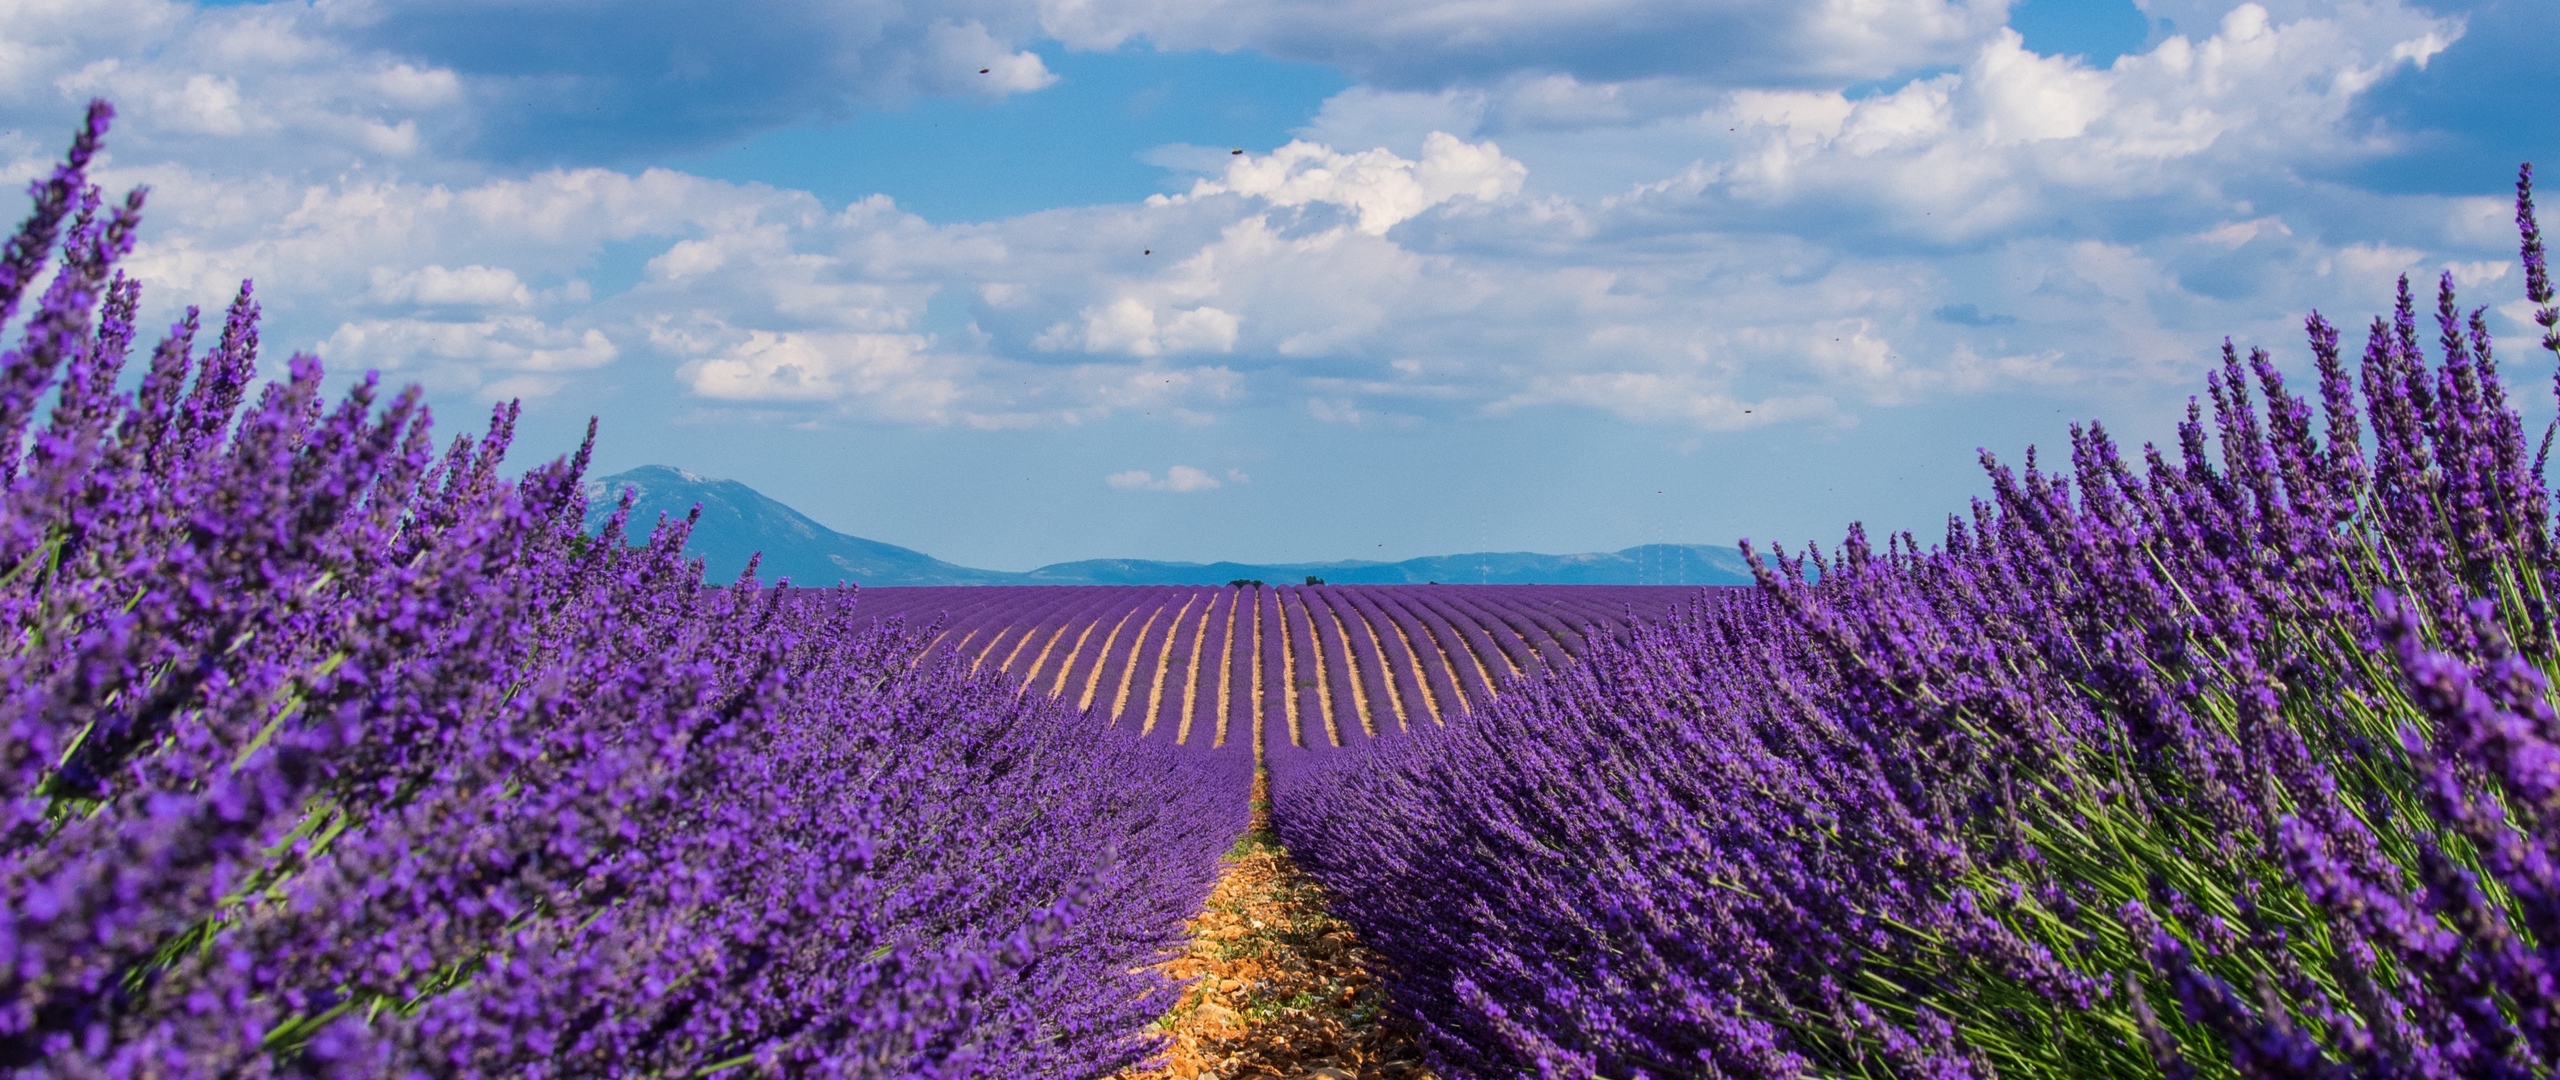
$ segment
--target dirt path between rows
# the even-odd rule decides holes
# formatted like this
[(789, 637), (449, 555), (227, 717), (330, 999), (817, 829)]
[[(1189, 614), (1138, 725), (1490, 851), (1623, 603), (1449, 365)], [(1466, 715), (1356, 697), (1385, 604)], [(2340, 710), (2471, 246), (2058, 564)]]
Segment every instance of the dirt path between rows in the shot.
[(1188, 951), (1165, 966), (1172, 978), (1197, 980), (1162, 1024), (1174, 1044), (1157, 1070), (1125, 1072), (1119, 1080), (1433, 1080), (1409, 1036), (1388, 1018), (1384, 993), (1372, 976), (1377, 958), (1356, 942), (1348, 926), (1328, 913), (1325, 893), (1295, 868), (1269, 827), (1266, 780), (1256, 778), (1252, 829), (1235, 847), (1203, 911), (1192, 922), (1193, 941)]

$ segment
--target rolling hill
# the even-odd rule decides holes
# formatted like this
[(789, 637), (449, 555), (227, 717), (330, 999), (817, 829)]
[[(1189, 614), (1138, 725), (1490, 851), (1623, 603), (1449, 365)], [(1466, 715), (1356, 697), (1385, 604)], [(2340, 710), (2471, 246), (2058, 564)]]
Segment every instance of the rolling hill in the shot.
[(1019, 573), (977, 569), (949, 563), (907, 548), (837, 532), (744, 484), (652, 464), (589, 482), (588, 530), (598, 531), (623, 488), (636, 489), (632, 531), (643, 534), (661, 513), (680, 518), (699, 503), (703, 516), (687, 546), (716, 582), (736, 575), (752, 552), (764, 552), (759, 576), (818, 587), (844, 581), (877, 586), (968, 585), (1212, 585), (1242, 578), (1294, 584), (1314, 575), (1336, 585), (1385, 583), (1661, 585), (1747, 584), (1752, 578), (1735, 548), (1692, 544), (1650, 544), (1614, 552), (1556, 555), (1519, 552), (1457, 554), (1387, 562), (1353, 560), (1273, 564), (1107, 559), (1062, 562)]

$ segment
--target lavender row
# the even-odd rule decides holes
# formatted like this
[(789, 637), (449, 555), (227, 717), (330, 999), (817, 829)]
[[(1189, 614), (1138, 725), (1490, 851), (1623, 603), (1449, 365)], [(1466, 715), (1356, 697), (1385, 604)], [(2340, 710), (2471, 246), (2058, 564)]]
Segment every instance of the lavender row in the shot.
[(1491, 701), (1511, 679), (1565, 665), (1598, 640), (1622, 636), (1636, 623), (1668, 613), (1700, 594), (1681, 587), (1343, 586), (1265, 588), (1039, 586), (865, 589), (865, 611), (934, 627), (932, 655), (962, 656), (982, 672), (1003, 671), (1029, 691), (1055, 696), (1106, 723), (1183, 746), (1249, 747), (1255, 738), (1334, 748), (1423, 727)]
[(1231, 765), (1104, 734), (1071, 711), (921, 655), (927, 640), (861, 617), (844, 594), (706, 585), (681, 552), (689, 522), (665, 522), (627, 546), (628, 498), (600, 538), (581, 536), (585, 451), (506, 479), (515, 407), (436, 454), (416, 390), (382, 400), (370, 377), (331, 404), (316, 360), (293, 357), (284, 380), (257, 390), (257, 306), (245, 285), (207, 350), (193, 311), (156, 346), (130, 392), (117, 389), (135, 342), (139, 289), (114, 269), (133, 242), (143, 198), (107, 202), (85, 177), (112, 112), (101, 103), (0, 257), (0, 323), (57, 267), (0, 368), (0, 687), (0, 1071), (12, 1075), (695, 1075), (727, 1069), (834, 1076), (1092, 1076), (1140, 1059), (1172, 988), (1143, 969), (1173, 946), (1245, 814), (1245, 776)]
[[(2171, 446), (2121, 454), (2102, 427), (2074, 428), (2068, 469), (1984, 461), (1994, 492), (1929, 548), (1902, 534), (1877, 547), (1855, 528), (1835, 554), (1753, 553), (1760, 593), (1631, 630), (1452, 725), (1355, 756), (1273, 752), (1274, 814), (1283, 838), (1387, 964), (1389, 986), (1443, 1076), (2551, 1077), (2560, 1064), (2560, 708), (2554, 708), (2560, 567), (2544, 465), (2501, 381), (2483, 311), (2458, 307), (2449, 277), (2428, 314), (2403, 287), (2354, 362), (2321, 316), (2306, 322), (2317, 391), (2296, 393), (2264, 353), (2230, 349)], [(2517, 194), (2527, 298), (2556, 353), (2560, 326), (2526, 172)]]

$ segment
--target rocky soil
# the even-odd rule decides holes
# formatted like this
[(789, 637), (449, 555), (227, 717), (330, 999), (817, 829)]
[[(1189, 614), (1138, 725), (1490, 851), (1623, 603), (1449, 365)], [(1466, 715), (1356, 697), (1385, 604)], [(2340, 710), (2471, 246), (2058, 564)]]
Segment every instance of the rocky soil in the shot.
[(1162, 1024), (1174, 1043), (1158, 1069), (1123, 1074), (1127, 1080), (1430, 1080), (1410, 1036), (1388, 1018), (1384, 992), (1372, 975), (1376, 958), (1360, 946), (1347, 925), (1329, 915), (1324, 892), (1296, 870), (1269, 829), (1263, 781), (1256, 780), (1254, 828), (1227, 857), (1227, 866), (1203, 911), (1192, 922), (1192, 946), (1165, 968), (1175, 979), (1197, 980)]

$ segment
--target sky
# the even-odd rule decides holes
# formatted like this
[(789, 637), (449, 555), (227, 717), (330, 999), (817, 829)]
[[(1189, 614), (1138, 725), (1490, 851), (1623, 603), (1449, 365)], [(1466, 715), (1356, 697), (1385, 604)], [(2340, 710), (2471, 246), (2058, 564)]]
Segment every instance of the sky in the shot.
[(2229, 338), (2306, 375), (2301, 318), (2315, 308), (2353, 329), (2388, 307), (2395, 277), (2453, 278), (2505, 341), (2505, 376), (2537, 425), (2552, 414), (2550, 357), (2531, 349), (2509, 201), (2518, 162), (2560, 160), (2560, 23), (2541, 0), (2458, 3), (2157, 0), (782, 0), (749, 6), (597, 0), (0, 0), (0, 179), (20, 188), (57, 157), (91, 96), (118, 105), (102, 182), (153, 191), (134, 268), (154, 323), (257, 282), (270, 373), (296, 350), (320, 355), (340, 385), (368, 371), (425, 388), (442, 432), (476, 429), (496, 402), (522, 400), (519, 465), (566, 453), (598, 417), (597, 472), (658, 463), (745, 482), (840, 530), (994, 570), (1097, 557), (1261, 561), (1400, 558), (1474, 550), (1599, 551), (1652, 542), (1835, 542), (1850, 522), (1933, 537), (1987, 487), (1977, 457), (2064, 449), (2071, 423), (2100, 419), (2126, 444), (2167, 437)]

